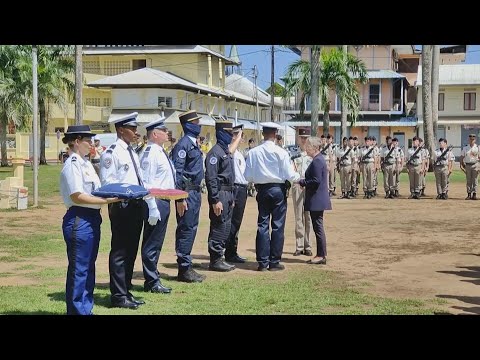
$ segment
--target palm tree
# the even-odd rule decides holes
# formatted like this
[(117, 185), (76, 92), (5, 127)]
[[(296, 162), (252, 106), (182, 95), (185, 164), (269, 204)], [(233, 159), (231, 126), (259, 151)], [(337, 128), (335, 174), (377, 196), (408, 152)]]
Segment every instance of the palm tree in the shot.
[(432, 59), (433, 45), (422, 45), (422, 90), (423, 112), (423, 118), (424, 126), (423, 124), (425, 139), (425, 145), (430, 153), (430, 165), (433, 165), (433, 157), (435, 149), (435, 146), (433, 130), (432, 107), (432, 102), (431, 98), (432, 92), (431, 86), (432, 78)]
[(22, 77), (18, 64), (18, 60), (24, 55), (17, 46), (2, 45), (0, 48), (0, 137), (1, 157), (0, 166), (8, 166), (6, 139), (8, 122), (12, 120), (16, 127), (20, 128), (24, 127), (31, 112), (31, 102), (28, 97), (28, 87), (32, 85)]
[[(324, 113), (323, 122), (323, 133), (327, 135), (329, 128), (329, 114), (330, 108), (329, 93), (333, 90), (339, 95), (342, 100), (342, 108), (350, 117), (352, 127), (355, 122), (360, 108), (360, 103), (358, 90), (356, 86), (356, 82), (365, 83), (368, 81), (366, 68), (363, 62), (351, 54), (345, 53), (337, 48), (329, 50), (322, 50), (319, 61), (320, 65), (319, 95)], [(288, 68), (284, 78), (285, 84), (285, 95), (300, 93), (300, 116), (303, 117), (303, 110), (305, 106), (306, 97), (312, 95), (312, 105), (313, 101), (311, 74), (311, 66), (310, 62), (301, 59), (292, 63)], [(312, 135), (315, 126), (312, 122)]]
[[(45, 137), (48, 124), (49, 111), (49, 104), (55, 104), (65, 111), (68, 102), (73, 102), (73, 97), (75, 86), (74, 77), (75, 71), (74, 46), (56, 46), (56, 47), (41, 45), (43, 46), (37, 46), (38, 52), (38, 102), (40, 129), (40, 164), (46, 164), (45, 149)], [(23, 76), (32, 82), (32, 66), (31, 61), (24, 61), (17, 65), (21, 68)], [(32, 52), (32, 46), (22, 46), (22, 50), (29, 54)], [(32, 91), (30, 86), (29, 94), (31, 95)], [(66, 89), (67, 97), (65, 94)]]

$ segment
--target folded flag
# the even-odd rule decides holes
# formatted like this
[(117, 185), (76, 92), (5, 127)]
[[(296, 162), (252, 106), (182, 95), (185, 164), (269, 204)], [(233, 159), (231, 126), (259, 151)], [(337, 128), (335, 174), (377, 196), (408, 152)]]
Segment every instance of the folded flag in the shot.
[(116, 197), (120, 199), (128, 200), (135, 199), (140, 199), (149, 194), (148, 190), (141, 186), (137, 185), (122, 183), (115, 183), (111, 184), (105, 185), (93, 191), (91, 195), (103, 198), (112, 198)]

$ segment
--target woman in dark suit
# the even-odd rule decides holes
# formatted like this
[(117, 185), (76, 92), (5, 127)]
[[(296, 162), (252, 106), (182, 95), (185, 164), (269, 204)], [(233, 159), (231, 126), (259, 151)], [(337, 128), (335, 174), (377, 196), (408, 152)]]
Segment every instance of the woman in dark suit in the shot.
[(300, 179), (299, 184), (306, 188), (305, 197), (304, 210), (310, 212), (313, 228), (316, 236), (317, 246), (317, 251), (316, 256), (312, 259), (306, 262), (310, 264), (326, 264), (326, 257), (327, 253), (326, 246), (326, 238), (323, 223), (323, 216), (324, 210), (332, 210), (329, 194), (328, 181), (329, 170), (324, 158), (320, 154), (321, 140), (317, 137), (309, 137), (306, 142), (305, 150), (308, 156), (312, 157), (313, 160), (305, 172), (305, 179)]

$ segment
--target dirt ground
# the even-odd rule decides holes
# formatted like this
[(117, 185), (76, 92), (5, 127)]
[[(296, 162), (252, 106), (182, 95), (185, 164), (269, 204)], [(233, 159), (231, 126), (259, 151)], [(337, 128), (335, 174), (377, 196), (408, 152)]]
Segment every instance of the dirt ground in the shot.
[[(465, 201), (465, 184), (451, 184), (448, 201), (436, 200), (432, 184), (427, 185), (427, 197), (420, 200), (408, 200), (406, 184), (401, 185), (401, 199), (383, 199), (383, 189), (376, 199), (364, 200), (361, 195), (355, 200), (332, 199), (333, 211), (327, 212), (325, 219), (327, 239), (328, 263), (325, 268), (339, 273), (353, 286), (365, 292), (386, 297), (422, 299), (445, 299), (446, 303), (439, 305), (446, 313), (459, 314), (480, 314), (480, 244), (478, 238), (477, 216), (480, 202)], [(0, 231), (7, 231), (14, 236), (16, 231), (34, 231), (37, 224), (49, 224), (60, 229), (64, 208), (61, 204), (48, 206), (35, 211), (35, 217), (31, 216), (33, 210), (0, 213)], [(249, 198), (240, 234), (239, 253), (248, 258), (248, 262), (227, 276), (256, 276), (255, 245), (257, 206), (255, 198)], [(204, 196), (201, 217), (201, 222), (193, 251), (194, 261), (199, 271), (212, 278), (226, 275), (208, 271), (208, 253), (206, 243), (209, 225), (207, 201)], [(285, 241), (283, 261), (287, 269), (297, 267), (308, 268), (306, 256), (293, 257), (295, 246), (293, 209), (290, 197), (285, 232)], [(159, 267), (160, 272), (168, 276), (176, 276), (174, 245), (175, 219), (171, 216)], [(0, 285), (27, 285), (33, 282), (22, 278), (22, 271), (18, 271), (18, 263), (0, 263), (0, 273), (18, 272), (13, 276), (0, 277)], [(101, 253), (97, 262), (98, 281), (108, 280), (108, 253)], [(31, 266), (49, 265), (66, 266), (66, 260), (60, 261), (48, 258), (42, 259), (37, 258), (30, 261)], [(141, 264), (138, 256), (135, 271), (135, 282), (142, 285)], [(4, 220), (23, 223), (19, 228), (6, 228)], [(313, 252), (316, 248), (315, 240), (312, 235)], [(103, 211), (105, 223), (109, 219)], [(29, 262), (21, 263), (28, 266)]]

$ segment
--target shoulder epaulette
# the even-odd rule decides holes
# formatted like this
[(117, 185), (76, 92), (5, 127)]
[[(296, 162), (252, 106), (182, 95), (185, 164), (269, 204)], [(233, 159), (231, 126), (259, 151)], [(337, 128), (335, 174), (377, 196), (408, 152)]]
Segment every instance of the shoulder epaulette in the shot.
[(109, 149), (107, 149), (106, 153), (112, 153), (116, 146), (116, 144), (111, 144), (113, 145), (110, 145)]

